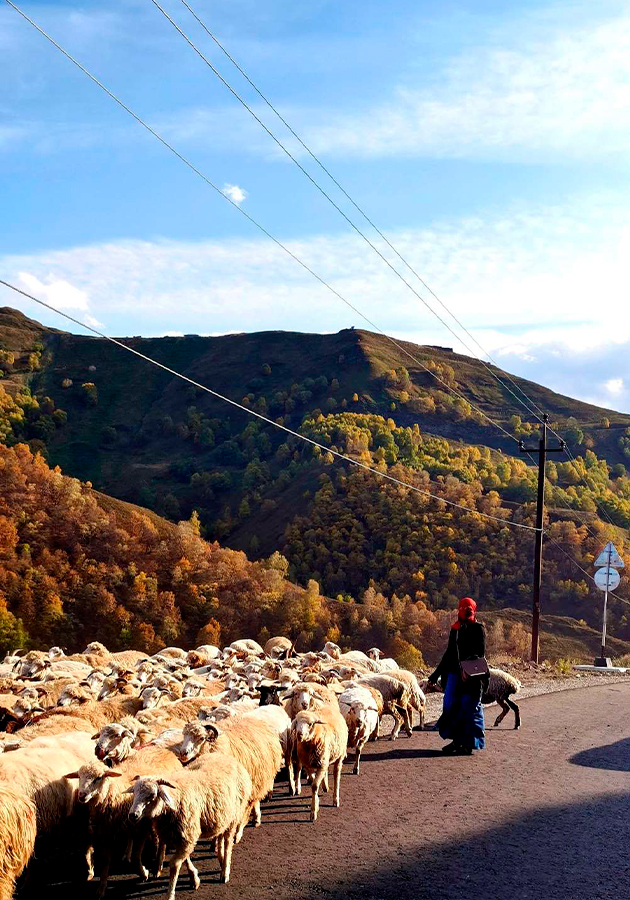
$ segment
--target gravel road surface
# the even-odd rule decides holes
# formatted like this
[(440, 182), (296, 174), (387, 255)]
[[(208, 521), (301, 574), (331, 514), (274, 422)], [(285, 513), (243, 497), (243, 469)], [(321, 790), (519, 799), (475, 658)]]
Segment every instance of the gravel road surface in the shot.
[[(611, 900), (630, 896), (630, 854), (628, 850), (630, 810), (630, 683), (599, 679), (594, 687), (544, 693), (522, 701), (523, 729), (514, 732), (511, 713), (499, 729), (488, 728), (487, 750), (472, 757), (444, 757), (436, 731), (414, 732), (414, 737), (368, 745), (359, 778), (345, 766), (339, 810), (332, 808), (330, 796), (323, 796), (319, 822), (309, 823), (310, 794), (289, 798), (285, 783), (278, 784), (272, 801), (263, 806), (263, 825), (258, 831), (249, 827), (234, 854), (232, 880), (227, 886), (218, 883), (218, 864), (207, 843), (200, 843), (195, 860), (203, 880), (199, 893), (192, 893), (187, 873), (181, 875), (177, 896), (229, 900), (292, 900), (303, 898), (374, 900)], [(112, 899), (166, 897), (166, 879), (140, 884), (134, 875), (113, 876), (106, 896)], [(53, 888), (45, 888), (45, 897), (73, 900), (95, 897), (97, 884), (71, 884), (60, 879)], [(495, 708), (487, 709), (486, 722), (494, 722)]]

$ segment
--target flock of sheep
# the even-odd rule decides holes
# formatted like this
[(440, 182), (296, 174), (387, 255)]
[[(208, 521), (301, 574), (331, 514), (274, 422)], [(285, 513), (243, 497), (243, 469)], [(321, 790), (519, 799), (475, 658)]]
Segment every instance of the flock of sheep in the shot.
[[(189, 652), (171, 646), (150, 657), (137, 651), (110, 652), (100, 643), (91, 643), (83, 653), (66, 656), (61, 648), (8, 655), (0, 666), (0, 858), (0, 900), (9, 900), (35, 849), (35, 843), (73, 826), (83, 839), (86, 876), (93, 878), (95, 858), (99, 865), (100, 897), (106, 892), (110, 863), (123, 857), (134, 864), (142, 880), (150, 876), (143, 859), (147, 843), (156, 859), (155, 876), (161, 875), (167, 848), (172, 851), (168, 898), (174, 900), (180, 868), (184, 864), (196, 888), (200, 882), (192, 857), (200, 835), (213, 839), (223, 882), (229, 881), (232, 853), (251, 817), (255, 828), (261, 824), (261, 802), (272, 794), (275, 778), (283, 766), (287, 768), (291, 794), (300, 794), (303, 772), (311, 787), (311, 820), (318, 818), (320, 788), (327, 793), (330, 767), (333, 779), (333, 806), (339, 806), (342, 763), (350, 749), (355, 753), (353, 772), (359, 773), (362, 747), (379, 736), (380, 719), (387, 713), (395, 719), (390, 740), (395, 740), (402, 726), (411, 737), (415, 710), (423, 727), (426, 697), (416, 677), (377, 650), (345, 652), (329, 641), (320, 652), (296, 653), (290, 639), (276, 636), (262, 647), (254, 640), (238, 640), (224, 649), (206, 645)], [(521, 687), (518, 681), (500, 670), (492, 670), (490, 689), (483, 702), (499, 701), (504, 709), (499, 720), (513, 707), (519, 726), (518, 707), (508, 698)]]

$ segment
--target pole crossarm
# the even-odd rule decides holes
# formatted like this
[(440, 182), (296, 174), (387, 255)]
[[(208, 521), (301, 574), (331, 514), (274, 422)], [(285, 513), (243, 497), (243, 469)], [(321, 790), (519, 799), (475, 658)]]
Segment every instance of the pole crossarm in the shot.
[(539, 662), (539, 632), (540, 610), (541, 606), (540, 599), (542, 579), (543, 537), (544, 509), (545, 472), (546, 457), (548, 453), (564, 452), (566, 444), (562, 439), (559, 447), (547, 447), (548, 414), (543, 414), (541, 430), (541, 437), (537, 448), (526, 448), (523, 440), (519, 441), (519, 450), (524, 453), (538, 453), (538, 478), (536, 524), (533, 588), (532, 633), (532, 648), (531, 657), (534, 664)]

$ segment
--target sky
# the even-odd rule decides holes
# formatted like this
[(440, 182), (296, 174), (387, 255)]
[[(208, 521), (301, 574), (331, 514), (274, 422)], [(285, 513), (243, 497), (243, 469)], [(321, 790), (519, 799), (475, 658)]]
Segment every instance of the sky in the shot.
[[(293, 0), (190, 0), (189, 5), (432, 291), (419, 282), (286, 129), (178, 0), (159, 0), (165, 11), (408, 283), (398, 277), (278, 147), (150, 0), (112, 0), (108, 3), (40, 0), (17, 4), (215, 186), (215, 190), (131, 118), (4, 1), (0, 0), (0, 277), (110, 335), (216, 334), (277, 329), (324, 332), (367, 325), (361, 314), (394, 337), (481, 353), (434, 297), (439, 298), (502, 368), (583, 400), (630, 413), (630, 329), (628, 271), (630, 236), (630, 12), (623, 2), (531, 2), (390, 0), (297, 3)], [(81, 330), (0, 286), (0, 301), (54, 327)], [(242, 214), (254, 219), (347, 301), (351, 309)], [(450, 334), (429, 307), (452, 327)]]

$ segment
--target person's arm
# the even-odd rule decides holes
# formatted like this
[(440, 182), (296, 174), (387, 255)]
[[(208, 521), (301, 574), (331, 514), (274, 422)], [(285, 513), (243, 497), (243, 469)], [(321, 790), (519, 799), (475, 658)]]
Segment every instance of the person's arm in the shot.
[(447, 647), (440, 662), (433, 673), (429, 676), (428, 683), (435, 684), (440, 679), (442, 678), (445, 669), (448, 663), (449, 657), (452, 652), (453, 637), (457, 633), (453, 630), (450, 631)]

